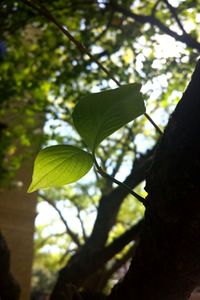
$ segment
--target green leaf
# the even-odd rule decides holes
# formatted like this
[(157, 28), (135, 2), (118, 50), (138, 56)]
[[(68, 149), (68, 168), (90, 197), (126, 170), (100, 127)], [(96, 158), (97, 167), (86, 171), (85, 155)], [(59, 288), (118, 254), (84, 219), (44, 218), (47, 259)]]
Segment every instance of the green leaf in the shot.
[(91, 150), (94, 151), (99, 144), (107, 137), (126, 124), (141, 115), (145, 112), (145, 108), (143, 98), (140, 92), (141, 85), (137, 83), (122, 86), (116, 89), (104, 91), (99, 93), (90, 94), (79, 101), (74, 110), (73, 114), (73, 118), (74, 124), (78, 132)]
[(28, 190), (29, 194), (30, 193), (40, 188), (59, 187), (69, 183), (75, 182), (85, 175), (91, 168), (93, 164), (92, 156), (88, 153), (76, 147), (69, 145), (58, 145), (54, 146), (48, 147), (40, 151), (36, 158), (34, 165), (34, 169), (33, 173), (32, 182)]

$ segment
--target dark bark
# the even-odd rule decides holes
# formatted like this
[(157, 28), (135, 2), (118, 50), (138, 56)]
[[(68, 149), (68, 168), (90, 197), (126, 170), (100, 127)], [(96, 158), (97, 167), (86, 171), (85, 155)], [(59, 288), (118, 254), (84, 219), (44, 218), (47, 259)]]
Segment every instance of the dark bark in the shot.
[[(105, 196), (101, 196), (98, 213), (91, 236), (77, 254), (75, 254), (65, 267), (60, 271), (59, 276), (51, 297), (51, 300), (58, 299), (65, 299), (64, 292), (62, 292), (67, 283), (71, 283), (79, 287), (93, 274), (103, 267), (107, 261), (120, 251), (132, 240), (137, 239), (141, 228), (142, 221), (137, 224), (120, 237), (113, 242), (110, 246), (106, 247), (105, 246), (109, 232), (114, 224), (116, 219), (117, 214), (124, 199), (127, 195), (128, 191), (120, 187), (116, 187), (112, 192)], [(130, 175), (126, 178), (125, 183), (133, 188), (139, 184), (145, 177), (145, 175), (151, 164), (154, 150), (146, 152), (148, 153), (135, 161)], [(61, 293), (63, 293), (63, 298), (59, 298)]]
[(112, 290), (109, 300), (114, 300), (123, 299), (126, 292), (126, 300), (132, 299), (139, 300), (147, 299), (158, 300), (184, 300), (188, 299), (192, 291), (200, 283), (200, 220), (199, 216), (200, 208), (200, 138), (199, 134), (200, 130), (200, 63), (199, 61), (190, 83), (171, 118), (163, 136), (157, 148), (152, 166), (147, 179), (146, 189), (148, 193), (147, 199), (148, 203), (145, 215), (145, 221), (141, 239), (129, 271), (123, 281)]
[(102, 250), (95, 251), (91, 248), (85, 248), (67, 264), (67, 266), (60, 271), (58, 280), (55, 287), (50, 299), (54, 300), (58, 299), (63, 300), (67, 299), (65, 293), (66, 285), (70, 283), (74, 284), (78, 288), (84, 286), (84, 281), (87, 281), (88, 278), (94, 274), (105, 265), (106, 262), (110, 259), (117, 253), (123, 249), (125, 245), (126, 245), (131, 241), (138, 239), (141, 229), (143, 222), (142, 219), (138, 224), (134, 225), (131, 229), (115, 240), (113, 243), (106, 247), (101, 249)]
[[(117, 239), (109, 246), (105, 247), (108, 235), (112, 227), (115, 223), (117, 214), (123, 201), (128, 194), (127, 190), (117, 186), (110, 194), (101, 197), (98, 210), (98, 214), (95, 223), (91, 236), (77, 254), (75, 254), (65, 267), (60, 271), (58, 279), (51, 296), (51, 300), (61, 299), (66, 299), (64, 291), (66, 284), (71, 283), (79, 287), (84, 284), (84, 281), (94, 274), (105, 265), (105, 263), (117, 253), (122, 250), (124, 246), (128, 244), (131, 240), (135, 240), (138, 236), (141, 226), (141, 221), (123, 235)], [(154, 150), (146, 152), (148, 153), (135, 161), (131, 172), (124, 182), (132, 188), (136, 187), (140, 182), (144, 180), (145, 175), (151, 164)]]
[(0, 231), (0, 299), (3, 300), (18, 300), (20, 296), (20, 290), (19, 286), (12, 276), (10, 272), (10, 254), (6, 242)]
[[(134, 255), (136, 246), (136, 242), (127, 252), (122, 258), (116, 260), (111, 268), (107, 270), (105, 269), (104, 269), (100, 278), (96, 284), (97, 288), (93, 289), (96, 291), (100, 292), (104, 290), (107, 286), (109, 280), (119, 269), (123, 267), (125, 268), (126, 265)], [(94, 290), (90, 288), (90, 286), (89, 285), (89, 289)]]

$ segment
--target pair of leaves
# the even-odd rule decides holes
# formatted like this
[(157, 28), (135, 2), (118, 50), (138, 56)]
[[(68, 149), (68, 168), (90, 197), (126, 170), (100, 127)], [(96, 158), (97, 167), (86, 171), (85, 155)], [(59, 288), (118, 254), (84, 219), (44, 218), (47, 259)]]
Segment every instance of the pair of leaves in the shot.
[[(73, 119), (75, 127), (82, 138), (93, 153), (94, 153), (99, 144), (107, 137), (123, 126), (144, 113), (145, 111), (144, 101), (140, 92), (141, 85), (137, 83), (125, 85), (116, 89), (104, 91), (99, 93), (91, 94), (79, 101), (74, 110), (73, 115)], [(35, 161), (32, 182), (28, 192), (32, 192), (40, 188), (57, 187), (76, 181), (85, 175), (91, 168), (93, 164), (93, 158), (90, 154), (76, 147), (68, 145), (57, 145), (41, 150)]]

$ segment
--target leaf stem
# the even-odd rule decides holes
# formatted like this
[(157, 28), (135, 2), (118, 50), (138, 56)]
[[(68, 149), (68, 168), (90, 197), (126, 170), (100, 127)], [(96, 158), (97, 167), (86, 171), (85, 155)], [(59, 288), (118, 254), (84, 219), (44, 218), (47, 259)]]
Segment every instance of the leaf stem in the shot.
[(158, 126), (153, 120), (147, 113), (144, 113), (145, 116), (148, 120), (153, 126), (160, 135), (163, 135), (163, 132), (162, 131)]
[[(67, 29), (66, 26), (61, 25), (56, 19), (49, 11), (48, 9), (36, 0), (22, 0), (22, 2), (39, 12), (58, 27), (60, 31), (62, 31), (67, 38), (79, 49), (81, 53), (86, 53), (91, 60), (95, 62), (104, 73), (117, 84), (118, 87), (122, 86), (121, 85), (119, 81), (113, 76), (111, 72), (98, 61), (95, 56), (91, 54), (91, 52), (84, 45), (74, 38), (71, 34)], [(160, 135), (164, 134), (158, 126), (146, 112), (145, 114), (144, 114), (147, 119), (153, 126)]]
[(94, 152), (92, 155), (94, 163), (95, 166), (97, 171), (102, 177), (107, 178), (119, 186), (123, 187), (125, 189), (134, 197), (146, 207), (146, 203), (145, 199), (132, 190), (129, 186), (120, 181), (119, 181), (104, 171), (99, 165), (97, 161)]

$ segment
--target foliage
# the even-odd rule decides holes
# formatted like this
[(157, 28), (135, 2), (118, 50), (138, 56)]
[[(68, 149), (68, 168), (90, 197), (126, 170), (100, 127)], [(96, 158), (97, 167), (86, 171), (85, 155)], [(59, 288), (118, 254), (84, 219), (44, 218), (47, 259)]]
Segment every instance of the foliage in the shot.
[[(120, 87), (118, 89), (106, 91), (88, 96), (76, 105), (73, 115), (73, 120), (76, 128), (92, 152), (94, 154), (97, 147), (105, 138), (127, 123), (131, 121), (145, 111), (143, 100), (139, 92), (140, 85), (135, 84)], [(68, 145), (58, 145), (43, 149), (38, 155), (35, 161), (33, 177), (31, 185), (28, 191), (32, 192), (40, 188), (57, 187), (76, 181), (85, 175), (90, 169), (95, 162), (91, 154), (76, 147)]]

